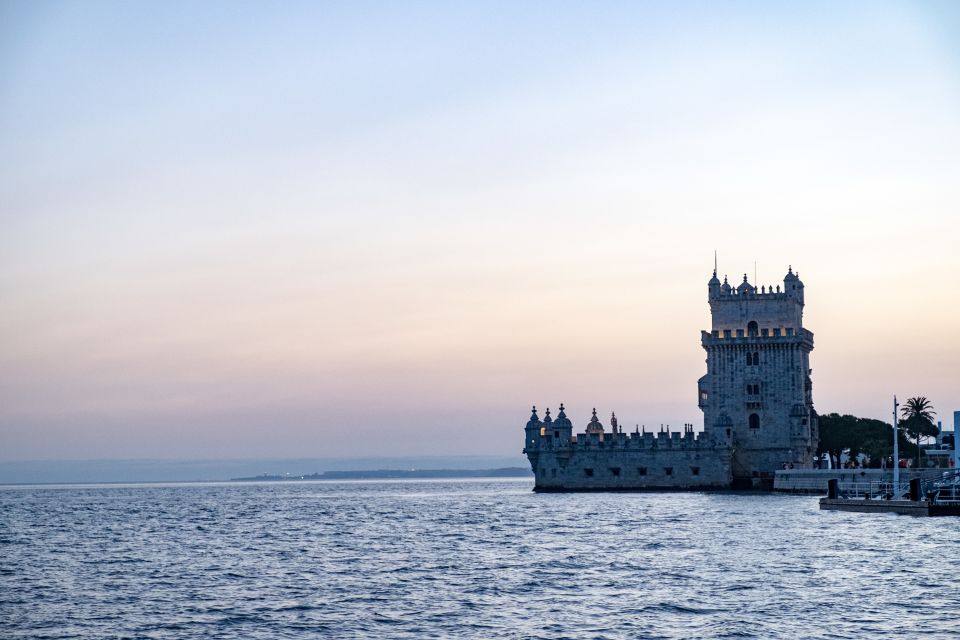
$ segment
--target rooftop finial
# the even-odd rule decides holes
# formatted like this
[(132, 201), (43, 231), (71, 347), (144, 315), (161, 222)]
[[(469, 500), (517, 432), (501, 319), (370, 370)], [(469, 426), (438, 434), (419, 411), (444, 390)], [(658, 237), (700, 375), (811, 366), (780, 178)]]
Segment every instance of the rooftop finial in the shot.
[(717, 273), (717, 252), (715, 249), (715, 261), (713, 273), (713, 276), (716, 277)]

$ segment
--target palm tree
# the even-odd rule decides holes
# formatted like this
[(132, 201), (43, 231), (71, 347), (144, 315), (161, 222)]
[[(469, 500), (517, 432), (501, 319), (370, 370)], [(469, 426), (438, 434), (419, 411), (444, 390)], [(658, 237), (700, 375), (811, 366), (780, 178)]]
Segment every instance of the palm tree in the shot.
[(908, 436), (915, 440), (917, 447), (917, 468), (920, 464), (920, 439), (931, 436), (937, 436), (937, 430), (933, 421), (936, 414), (931, 403), (926, 397), (914, 397), (908, 399), (901, 409), (902, 418), (901, 423)]

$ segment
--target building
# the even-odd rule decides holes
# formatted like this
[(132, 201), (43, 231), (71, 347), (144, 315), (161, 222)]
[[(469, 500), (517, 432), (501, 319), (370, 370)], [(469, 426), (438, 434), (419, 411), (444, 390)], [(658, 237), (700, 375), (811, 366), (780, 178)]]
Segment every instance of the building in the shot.
[(708, 283), (708, 299), (712, 317), (711, 330), (701, 333), (701, 343), (706, 352), (707, 373), (698, 382), (698, 403), (704, 415), (703, 431), (697, 434), (691, 425), (684, 425), (682, 433), (662, 428), (656, 434), (638, 430), (624, 434), (613, 414), (609, 430), (600, 422), (595, 409), (584, 431), (576, 434), (562, 404), (555, 420), (547, 409), (541, 421), (535, 407), (525, 428), (525, 451), (536, 478), (535, 491), (690, 489), (772, 486), (774, 471), (785, 468), (811, 468), (818, 439), (816, 414), (813, 405), (809, 355), (813, 348), (813, 334), (802, 326), (805, 286), (790, 267), (781, 287), (753, 287), (746, 278), (735, 288), (717, 278), (716, 270)]

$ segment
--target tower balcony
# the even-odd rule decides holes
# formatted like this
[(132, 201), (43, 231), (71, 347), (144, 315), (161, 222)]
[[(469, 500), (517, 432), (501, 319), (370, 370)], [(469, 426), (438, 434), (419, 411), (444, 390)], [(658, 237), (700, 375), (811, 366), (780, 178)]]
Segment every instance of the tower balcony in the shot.
[(748, 335), (744, 329), (729, 329), (708, 331), (701, 331), (701, 343), (704, 348), (723, 346), (756, 345), (787, 345), (800, 344), (809, 350), (813, 350), (813, 333), (805, 328), (796, 329), (788, 327), (769, 330), (762, 330), (756, 334)]

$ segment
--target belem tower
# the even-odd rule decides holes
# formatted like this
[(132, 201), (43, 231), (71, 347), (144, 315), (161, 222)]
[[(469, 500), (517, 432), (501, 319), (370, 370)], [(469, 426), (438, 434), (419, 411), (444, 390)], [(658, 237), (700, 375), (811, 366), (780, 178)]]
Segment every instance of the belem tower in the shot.
[(707, 355), (707, 373), (698, 380), (698, 403), (704, 418), (703, 431), (697, 434), (691, 425), (684, 425), (682, 432), (662, 428), (656, 433), (638, 429), (624, 433), (613, 413), (608, 429), (601, 422), (595, 410), (583, 432), (577, 434), (561, 403), (555, 419), (548, 408), (541, 420), (535, 408), (525, 427), (525, 451), (535, 475), (535, 491), (566, 491), (672, 489), (770, 488), (776, 469), (811, 468), (818, 441), (817, 416), (813, 404), (809, 355), (813, 348), (813, 333), (803, 327), (804, 285), (790, 267), (781, 286), (756, 288), (745, 279), (736, 288), (718, 279), (716, 269), (708, 283), (708, 297), (712, 321), (711, 331), (701, 331), (701, 343)]

